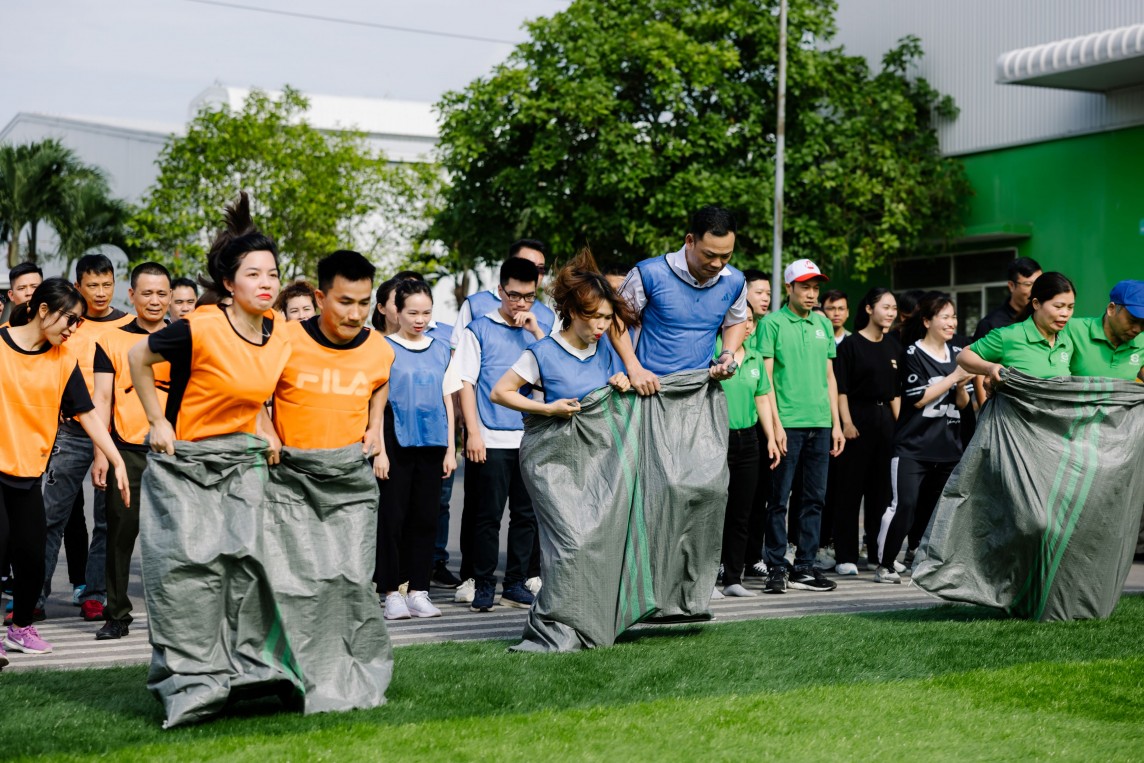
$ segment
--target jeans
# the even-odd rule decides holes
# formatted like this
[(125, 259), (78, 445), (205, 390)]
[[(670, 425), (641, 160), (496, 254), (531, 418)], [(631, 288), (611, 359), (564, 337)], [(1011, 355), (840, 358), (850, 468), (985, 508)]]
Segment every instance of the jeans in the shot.
[[(76, 503), (77, 496), (82, 494), (84, 481), (87, 477), (93, 460), (94, 446), (88, 437), (75, 435), (62, 428), (58, 433), (49, 463), (43, 488), (43, 498), (47, 527), (43, 590), (37, 606), (42, 608), (51, 592), (51, 584), (57, 563), (64, 530)], [(82, 600), (103, 600), (106, 592), (105, 578), (107, 533), (105, 495), (103, 491), (94, 491), (94, 521), (85, 576), (86, 587)]]
[(802, 467), (802, 498), (798, 513), (799, 534), (794, 565), (796, 569), (809, 569), (815, 560), (819, 547), (820, 522), (825, 497), (830, 454), (831, 428), (788, 428), (787, 433), (787, 453), (773, 473), (773, 489), (768, 514), (769, 522), (765, 548), (767, 567), (786, 567), (784, 556), (787, 549), (787, 503), (797, 471)]
[(495, 583), (499, 549), (500, 529), (506, 498), (509, 506), (510, 520), (508, 534), (507, 562), (503, 581), (505, 588), (526, 579), (537, 529), (535, 514), (521, 475), (518, 449), (490, 449), (486, 450), (486, 462), (481, 464), (476, 516), (471, 540), (474, 559), (473, 574), (477, 582)]
[(450, 515), (450, 503), (454, 484), (455, 472), (443, 479), (441, 489), (434, 551), (433, 558), (434, 566), (447, 563), (450, 557), (447, 548), (449, 537)]

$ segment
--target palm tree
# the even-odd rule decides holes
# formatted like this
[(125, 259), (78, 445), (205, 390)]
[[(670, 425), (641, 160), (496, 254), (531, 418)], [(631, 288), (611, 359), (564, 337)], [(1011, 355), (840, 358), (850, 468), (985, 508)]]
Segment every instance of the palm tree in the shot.
[[(15, 145), (0, 145), (0, 241), (7, 242), (9, 267), (24, 259), (35, 262), (37, 258), (37, 232), (40, 221), (49, 219), (58, 214), (62, 196), (69, 186), (103, 176), (98, 170), (84, 164), (74, 152), (54, 138), (38, 142)], [(27, 228), (27, 255), (21, 256), (21, 235)]]
[(76, 260), (89, 251), (103, 245), (114, 245), (125, 251), (129, 249), (126, 239), (126, 224), (132, 213), (132, 208), (128, 203), (110, 197), (106, 181), (99, 173), (89, 178), (68, 184), (58, 196), (47, 219), (59, 238), (58, 253), (66, 262), (63, 272), (70, 272)]

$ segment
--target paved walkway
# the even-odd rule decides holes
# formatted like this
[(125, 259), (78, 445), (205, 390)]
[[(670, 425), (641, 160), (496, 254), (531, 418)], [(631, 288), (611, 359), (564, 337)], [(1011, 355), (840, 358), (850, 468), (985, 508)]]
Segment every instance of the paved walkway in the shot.
[[(857, 577), (839, 578), (839, 588), (826, 594), (793, 590), (782, 596), (760, 595), (754, 598), (729, 598), (711, 603), (716, 622), (754, 619), (796, 617), (819, 614), (873, 612), (931, 607), (943, 603), (910, 584), (895, 585), (873, 583), (872, 573), (863, 573)], [(6, 672), (42, 669), (77, 669), (149, 663), (151, 651), (147, 639), (146, 614), (141, 614), (131, 626), (131, 634), (119, 641), (94, 641), (94, 633), (101, 624), (84, 622), (78, 615), (78, 610), (63, 604), (53, 604), (49, 609), (49, 619), (37, 626), (41, 635), (56, 647), (52, 654), (35, 656), (9, 652), (11, 663)], [(441, 618), (392, 622), (387, 624), (395, 646), (434, 642), (488, 639), (514, 639), (520, 636), (526, 614), (524, 610), (499, 606), (489, 613), (471, 613), (466, 605), (452, 604), (452, 592), (434, 589), (430, 594), (444, 613)], [(1134, 593), (1144, 592), (1144, 564), (1134, 564), (1124, 591)], [(748, 581), (748, 588), (761, 591), (761, 581)]]

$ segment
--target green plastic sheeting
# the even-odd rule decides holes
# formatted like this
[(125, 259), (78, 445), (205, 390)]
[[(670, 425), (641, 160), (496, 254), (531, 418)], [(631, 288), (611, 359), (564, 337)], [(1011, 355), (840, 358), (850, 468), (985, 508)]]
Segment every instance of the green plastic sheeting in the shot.
[(166, 728), (203, 719), (221, 711), (230, 700), (275, 694), (308, 713), (383, 705), (392, 670), (392, 647), (370, 582), (375, 562), (378, 488), (359, 445), (333, 450), (283, 450), (280, 465), (267, 467), (264, 439), (238, 433), (197, 442), (176, 442), (176, 456), (150, 453), (142, 484), (140, 543), (144, 586), (153, 652), (147, 687), (166, 707)]
[(537, 515), (540, 536), (542, 588), (529, 614), (521, 643), (512, 648), (522, 651), (566, 651), (610, 645), (630, 626), (652, 615), (668, 619), (710, 619), (709, 605), (718, 569), (729, 478), (727, 464), (728, 414), (722, 389), (703, 369), (663, 376), (661, 393), (647, 398), (606, 388), (590, 393), (572, 419), (529, 416), (521, 448), (522, 472)]
[(944, 599), (1000, 608), (1015, 616), (1035, 620), (1064, 620), (1108, 617), (1116, 605), (1131, 565), (1144, 495), (1144, 385), (1109, 379), (1072, 377), (1042, 380), (1009, 370), (997, 395), (984, 409), (973, 440), (947, 484), (930, 524), (926, 556), (912, 576), (919, 587)]

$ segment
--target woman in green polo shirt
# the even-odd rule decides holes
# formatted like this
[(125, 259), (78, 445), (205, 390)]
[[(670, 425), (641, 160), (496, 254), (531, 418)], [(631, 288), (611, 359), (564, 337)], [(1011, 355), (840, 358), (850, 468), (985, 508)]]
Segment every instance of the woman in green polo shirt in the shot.
[(1032, 288), (1030, 301), (1025, 312), (1025, 319), (1004, 328), (995, 329), (962, 351), (958, 357), (958, 364), (970, 373), (987, 377), (993, 385), (1001, 382), (1001, 369), (1012, 368), (1030, 376), (1046, 379), (1070, 375), (1070, 364), (1074, 351), (1074, 341), (1066, 328), (1075, 308), (1075, 288), (1070, 279), (1058, 272), (1047, 272), (1037, 278)]
[[(772, 470), (779, 462), (779, 451), (775, 442), (770, 394), (771, 387), (758, 351), (744, 345), (733, 355), (739, 369), (734, 376), (721, 382), (728, 404), (730, 435), (728, 447), (728, 465), (730, 473), (727, 508), (723, 534), (722, 557), (724, 594), (732, 596), (755, 596), (742, 585), (749, 519), (760, 474), (760, 446), (755, 422), (761, 423), (766, 439), (767, 456)], [(755, 319), (751, 315), (747, 320), (747, 336), (755, 330)], [(717, 344), (716, 353), (721, 352), (721, 339)]]

